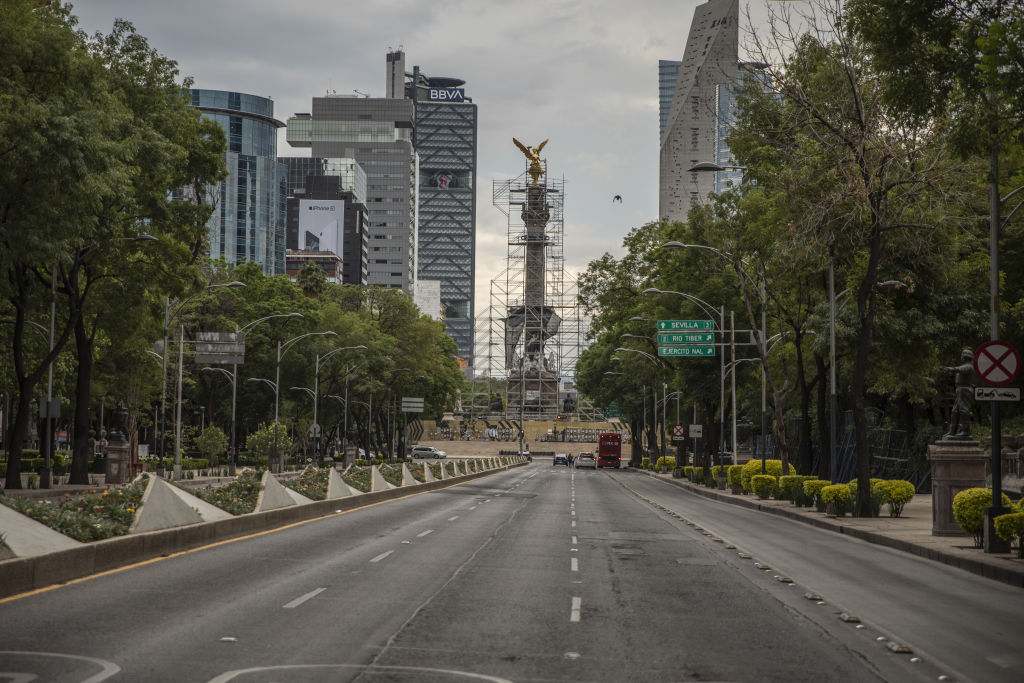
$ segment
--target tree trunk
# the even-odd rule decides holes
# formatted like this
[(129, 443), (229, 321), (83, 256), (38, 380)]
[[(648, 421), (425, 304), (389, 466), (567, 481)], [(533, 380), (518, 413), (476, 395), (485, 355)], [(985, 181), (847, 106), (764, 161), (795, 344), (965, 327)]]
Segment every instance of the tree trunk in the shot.
[(817, 477), (822, 480), (829, 480), (831, 475), (830, 466), (834, 444), (831, 443), (831, 436), (829, 408), (830, 393), (828, 385), (825, 379), (828, 373), (828, 367), (824, 357), (819, 354), (814, 355), (818, 377), (817, 392), (817, 419), (820, 449), (820, 455), (818, 465)]
[(90, 415), (90, 392), (93, 363), (92, 352), (92, 341), (86, 332), (84, 322), (80, 317), (75, 326), (75, 347), (78, 363), (76, 380), (74, 413), (75, 431), (72, 452), (72, 460), (69, 484), (89, 484), (88, 471), (92, 454), (89, 447)]
[(810, 417), (811, 387), (807, 380), (803, 357), (802, 336), (797, 334), (795, 344), (797, 359), (797, 383), (800, 394), (800, 412), (801, 416), (799, 450), (797, 456), (796, 467), (798, 474), (806, 474), (810, 472), (811, 466), (811, 434)]
[(858, 289), (858, 307), (860, 323), (854, 366), (851, 381), (851, 389), (853, 396), (853, 410), (857, 455), (857, 508), (859, 516), (866, 517), (871, 515), (870, 486), (871, 454), (869, 449), (866, 410), (866, 381), (870, 351), (873, 335), (874, 299), (874, 289), (883, 246), (883, 235), (879, 226), (875, 224), (869, 244), (869, 256), (865, 273)]

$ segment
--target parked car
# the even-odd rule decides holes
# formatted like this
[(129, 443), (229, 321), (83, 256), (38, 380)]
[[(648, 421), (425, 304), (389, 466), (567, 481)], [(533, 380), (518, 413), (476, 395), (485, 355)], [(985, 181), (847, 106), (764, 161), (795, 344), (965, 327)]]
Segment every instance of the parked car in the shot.
[(424, 445), (416, 445), (411, 450), (412, 459), (439, 459), (446, 458), (446, 452), (436, 448), (436, 447)]
[(563, 453), (555, 453), (553, 460), (553, 465), (562, 465), (569, 466), (569, 462), (567, 454)]
[(582, 452), (578, 454), (575, 465), (578, 468), (590, 468), (597, 469), (597, 461), (593, 452)]

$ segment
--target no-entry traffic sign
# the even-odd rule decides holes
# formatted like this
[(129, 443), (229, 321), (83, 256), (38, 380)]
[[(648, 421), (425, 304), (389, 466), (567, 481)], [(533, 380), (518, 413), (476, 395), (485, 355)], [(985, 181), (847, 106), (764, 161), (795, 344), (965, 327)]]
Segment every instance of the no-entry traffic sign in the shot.
[(1021, 365), (1020, 354), (1012, 345), (1004, 341), (996, 340), (984, 343), (975, 351), (973, 361), (973, 368), (981, 380), (991, 386), (1004, 386), (1014, 381), (1019, 373)]

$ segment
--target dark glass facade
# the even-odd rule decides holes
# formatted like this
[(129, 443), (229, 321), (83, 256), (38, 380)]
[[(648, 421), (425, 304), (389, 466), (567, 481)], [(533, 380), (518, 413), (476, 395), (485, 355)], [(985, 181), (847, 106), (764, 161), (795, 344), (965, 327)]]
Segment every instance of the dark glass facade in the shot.
[(215, 190), (217, 205), (208, 223), (211, 258), (223, 258), (232, 265), (250, 261), (260, 263), (265, 273), (271, 275), (285, 273), (286, 168), (276, 160), (277, 129), (285, 125), (273, 118), (273, 102), (266, 98), (240, 93), (214, 90), (192, 89), (192, 104), (224, 128), (228, 143), (226, 159), (229, 176)]
[(477, 163), (477, 106), (470, 102), (440, 102), (428, 100), (429, 90), (421, 87), (417, 91), (415, 145), (419, 160), (418, 262), (417, 279), (441, 282), (441, 299), (447, 330), (458, 346), (460, 356), (472, 365), (473, 357), (476, 201), (475, 187)]

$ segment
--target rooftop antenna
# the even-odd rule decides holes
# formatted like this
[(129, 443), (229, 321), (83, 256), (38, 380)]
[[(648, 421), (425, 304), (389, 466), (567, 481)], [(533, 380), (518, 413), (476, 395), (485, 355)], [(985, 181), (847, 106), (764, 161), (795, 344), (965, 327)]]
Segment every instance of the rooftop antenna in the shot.
[(353, 89), (353, 92), (364, 97), (368, 98), (371, 96), (370, 93), (365, 93), (360, 91), (356, 89)]

